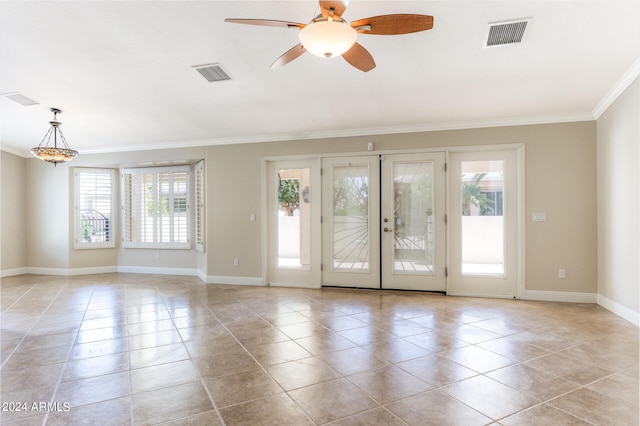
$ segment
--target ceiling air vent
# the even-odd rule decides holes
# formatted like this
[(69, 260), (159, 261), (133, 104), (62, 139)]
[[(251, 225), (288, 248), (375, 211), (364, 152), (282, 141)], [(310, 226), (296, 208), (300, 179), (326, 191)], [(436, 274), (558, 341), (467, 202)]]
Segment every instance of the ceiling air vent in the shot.
[(219, 64), (211, 64), (207, 65), (193, 66), (208, 82), (216, 82), (220, 81), (231, 80), (230, 76), (223, 70)]
[(2, 95), (7, 98), (24, 106), (28, 106), (40, 104), (38, 102), (23, 95), (19, 93), (9, 93), (9, 94)]
[(489, 26), (488, 36), (484, 47), (504, 46), (502, 45), (516, 44), (522, 42), (523, 36), (528, 23), (530, 19), (519, 19), (510, 21), (490, 23)]

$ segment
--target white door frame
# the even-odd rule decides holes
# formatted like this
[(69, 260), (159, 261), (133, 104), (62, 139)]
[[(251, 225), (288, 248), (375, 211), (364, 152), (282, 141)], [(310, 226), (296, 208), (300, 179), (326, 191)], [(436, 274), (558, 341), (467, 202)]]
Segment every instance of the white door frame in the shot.
[[(445, 152), (448, 164), (450, 153), (476, 151), (515, 150), (517, 159), (517, 238), (518, 242), (516, 251), (517, 273), (517, 297), (521, 298), (525, 293), (525, 174), (525, 146), (521, 143), (516, 144), (505, 144), (470, 146), (440, 147), (420, 149), (392, 150), (369, 152), (321, 153), (309, 155), (302, 155), (267, 157), (263, 158), (263, 196), (263, 212), (262, 217), (266, 218), (268, 213), (267, 200), (267, 167), (269, 162), (302, 159), (314, 159), (319, 162), (324, 158), (354, 156), (387, 155), (400, 154)], [(263, 228), (263, 282), (268, 285), (268, 276), (269, 270), (267, 258), (269, 244), (267, 218)], [(449, 197), (446, 196), (446, 212), (447, 216), (451, 215)], [(450, 194), (450, 179), (447, 175), (446, 182), (446, 195)], [(446, 294), (457, 295), (450, 291), (448, 282)], [(315, 287), (322, 287), (320, 279)], [(447, 225), (447, 242), (449, 239), (449, 229)], [(317, 243), (321, 245), (319, 237)], [(296, 287), (305, 287), (298, 284)], [(318, 252), (322, 251), (320, 246)]]
[[(265, 160), (263, 167), (263, 215), (265, 222), (263, 229), (263, 274), (265, 284), (286, 287), (321, 288), (321, 226), (320, 222), (321, 206), (320, 158), (299, 158), (277, 159)], [(310, 169), (308, 198), (309, 202), (310, 223), (309, 236), (310, 240), (309, 253), (309, 268), (295, 268), (279, 267), (278, 262), (278, 238), (277, 234), (279, 225), (277, 212), (278, 200), (274, 198), (278, 194), (277, 170), (286, 169), (306, 168)]]
[[(525, 223), (524, 196), (525, 185), (524, 178), (524, 144), (511, 144), (509, 145), (499, 145), (472, 147), (464, 147), (448, 150), (447, 209), (448, 222), (447, 235), (448, 248), (447, 253), (448, 273), (447, 294), (461, 296), (507, 298), (520, 298), (524, 295), (525, 267), (524, 261), (525, 257), (524, 227)], [(481, 287), (484, 281), (489, 289), (492, 281), (487, 277), (462, 277), (461, 272), (457, 270), (460, 253), (452, 251), (459, 250), (459, 244), (454, 243), (453, 238), (458, 238), (459, 234), (454, 228), (460, 226), (455, 220), (459, 212), (459, 204), (453, 199), (459, 192), (459, 188), (452, 188), (453, 182), (459, 182), (451, 173), (459, 173), (457, 167), (453, 167), (452, 157), (456, 157), (460, 154), (468, 154), (471, 162), (476, 154), (478, 159), (489, 158), (493, 152), (502, 154), (507, 153), (513, 156), (513, 165), (515, 169), (512, 185), (511, 193), (516, 192), (513, 202), (515, 212), (510, 216), (515, 222), (511, 228), (507, 237), (514, 238), (511, 247), (505, 247), (510, 259), (509, 279), (511, 283), (508, 291), (492, 291)], [(468, 284), (475, 280), (478, 283), (478, 291)]]

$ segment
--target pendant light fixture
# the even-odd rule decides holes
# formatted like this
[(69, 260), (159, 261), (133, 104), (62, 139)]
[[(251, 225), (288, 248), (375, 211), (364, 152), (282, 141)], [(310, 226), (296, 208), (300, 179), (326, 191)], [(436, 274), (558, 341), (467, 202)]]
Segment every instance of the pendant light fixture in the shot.
[[(57, 164), (73, 160), (79, 153), (75, 150), (71, 149), (68, 145), (60, 128), (61, 122), (57, 120), (57, 114), (63, 112), (59, 109), (55, 108), (49, 108), (54, 115), (53, 119), (50, 123), (50, 127), (40, 143), (37, 147), (32, 148), (31, 153), (36, 157), (42, 160), (53, 164), (57, 167)], [(58, 140), (62, 143), (62, 147), (58, 147)], [(50, 145), (53, 138), (53, 146)]]

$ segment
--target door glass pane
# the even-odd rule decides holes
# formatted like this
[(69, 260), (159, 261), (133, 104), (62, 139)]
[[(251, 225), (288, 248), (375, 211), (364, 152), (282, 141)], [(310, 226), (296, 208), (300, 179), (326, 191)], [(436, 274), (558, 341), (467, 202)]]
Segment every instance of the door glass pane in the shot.
[(293, 169), (278, 169), (279, 182), (278, 197), (278, 267), (310, 270), (310, 251), (311, 213), (310, 172), (310, 168), (297, 168)]
[(433, 162), (396, 162), (393, 166), (394, 192), (394, 214), (393, 223), (383, 223), (384, 227), (394, 228), (394, 272), (399, 273), (422, 274), (433, 275), (434, 249), (433, 205)]
[(495, 161), (462, 161), (461, 166), (461, 198), (461, 243), (462, 275), (504, 275), (504, 230), (505, 226), (504, 217), (504, 160)]
[(333, 166), (333, 234), (332, 263), (334, 271), (357, 272), (368, 272), (370, 267), (369, 216), (369, 165), (354, 165)]

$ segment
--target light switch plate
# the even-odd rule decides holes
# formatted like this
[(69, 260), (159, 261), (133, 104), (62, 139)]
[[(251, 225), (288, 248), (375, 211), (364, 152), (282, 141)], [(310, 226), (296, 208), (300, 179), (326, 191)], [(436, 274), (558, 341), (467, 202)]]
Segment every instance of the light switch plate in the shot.
[(535, 222), (542, 222), (546, 221), (546, 212), (532, 212), (532, 221)]

